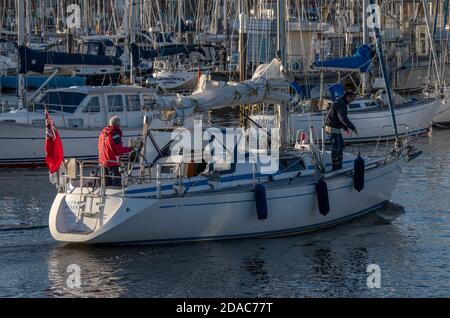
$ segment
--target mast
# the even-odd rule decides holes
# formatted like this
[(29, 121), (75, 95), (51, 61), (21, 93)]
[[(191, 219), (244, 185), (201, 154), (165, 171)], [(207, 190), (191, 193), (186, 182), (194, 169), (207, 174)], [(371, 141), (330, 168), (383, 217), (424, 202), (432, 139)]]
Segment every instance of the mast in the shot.
[[(239, 54), (240, 52), (239, 61), (239, 78), (240, 82), (244, 82), (247, 78), (247, 36), (246, 29), (247, 19), (244, 0), (240, 0), (239, 3)], [(246, 128), (248, 128), (247, 110), (247, 106), (241, 106), (241, 125)]]
[(227, 13), (228, 14), (227, 0), (223, 0), (223, 18), (222, 23), (223, 21), (223, 27), (224, 33), (227, 37), (227, 39), (229, 34), (228, 25)]
[(83, 2), (83, 18), (82, 18), (84, 30), (85, 35), (89, 35), (89, 24), (88, 15), (89, 11), (88, 2), (89, 1), (85, 0)]
[[(136, 26), (135, 22), (136, 18), (135, 14), (136, 14), (135, 10), (136, 10), (135, 0), (130, 0), (131, 2), (131, 14), (129, 22), (130, 26), (129, 30), (130, 34), (129, 35), (130, 39), (130, 43), (134, 43), (135, 41), (135, 26)], [(135, 75), (133, 61), (133, 55), (131, 51), (130, 52), (130, 83), (132, 86), (135, 82)]]
[(433, 64), (435, 68), (437, 81), (436, 85), (438, 90), (442, 89), (441, 82), (439, 68), (437, 58), (437, 56), (434, 44), (434, 36), (431, 30), (429, 18), (427, 8), (428, 1), (424, 0), (422, 0), (423, 7), (424, 11), (425, 23), (426, 23), (427, 31), (430, 42), (430, 48), (432, 56), (433, 62)]
[[(28, 36), (28, 38), (24, 41), (26, 45), (29, 45), (30, 37), (32, 33), (31, 27), (31, 23), (32, 24), (30, 19), (31, 15), (31, 5), (29, 0), (25, 0), (25, 34), (29, 35)], [(42, 3), (41, 1), (40, 8), (41, 12), (43, 12), (42, 9)], [(41, 17), (41, 22), (43, 18), (44, 17)], [(35, 22), (37, 21), (32, 21)], [(42, 27), (42, 22), (41, 25)]]
[(182, 4), (183, 6), (183, 1), (181, 0), (179, 0), (177, 4), (177, 17), (178, 17), (177, 21), (178, 27), (178, 36), (180, 43), (183, 43), (182, 38), (183, 37), (182, 30), (182, 26), (183, 16), (182, 18), (183, 13), (183, 9)]
[[(394, 106), (394, 102), (389, 77), (384, 60), (384, 57), (382, 45), (382, 39), (380, 30), (378, 26), (374, 22), (373, 29), (375, 34), (376, 42), (376, 49), (380, 64), (382, 76), (383, 76), (386, 93), (388, 98), (388, 102), (391, 114), (393, 124), (395, 139), (398, 143), (398, 130), (397, 123), (395, 115)], [(369, 0), (370, 5), (374, 5), (374, 0)]]
[[(362, 28), (363, 34), (362, 41), (363, 39), (363, 44), (369, 44), (369, 36), (367, 20), (367, 6), (368, 0), (362, 0)], [(366, 75), (366, 73), (361, 73), (362, 86), (361, 91), (362, 89), (362, 95), (366, 95), (367, 92), (369, 88), (369, 78), (370, 76), (368, 71)]]
[(246, 27), (247, 21), (246, 12), (244, 4), (244, 0), (240, 0), (239, 5), (239, 18), (240, 22), (239, 35), (239, 43), (240, 61), (239, 66), (240, 82), (246, 81), (247, 61), (247, 38)]
[[(283, 66), (287, 63), (286, 53), (286, 0), (277, 0), (277, 46), (278, 56)], [(281, 145), (289, 144), (289, 125), (287, 107), (286, 103), (282, 103), (276, 107), (278, 107), (280, 130), (280, 139)]]
[[(130, 44), (135, 42), (134, 41), (134, 0), (125, 0), (124, 16), (123, 18), (122, 25), (126, 39), (125, 53), (128, 58), (128, 66), (130, 74), (129, 80), (132, 85), (134, 82), (133, 59), (132, 53), (130, 49)], [(123, 71), (126, 72), (126, 69)]]
[[(17, 0), (16, 5), (17, 3), (17, 11), (18, 33), (18, 46), (20, 47), (25, 45), (25, 9), (23, 0)], [(24, 104), (26, 104), (25, 78), (25, 75), (18, 73), (18, 89), (19, 103), (18, 101), (19, 108), (22, 108)]]
[(277, 0), (277, 46), (278, 56), (283, 64), (287, 63), (286, 62), (286, 0)]

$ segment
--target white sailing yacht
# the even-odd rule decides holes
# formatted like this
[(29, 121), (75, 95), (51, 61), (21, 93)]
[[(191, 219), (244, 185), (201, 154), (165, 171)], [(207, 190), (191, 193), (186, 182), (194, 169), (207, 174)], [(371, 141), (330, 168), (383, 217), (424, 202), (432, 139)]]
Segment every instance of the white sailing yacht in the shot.
[[(348, 117), (358, 129), (358, 135), (346, 136), (345, 141), (351, 143), (390, 140), (395, 139), (390, 111), (386, 102), (379, 99), (373, 99), (361, 97), (348, 106)], [(442, 106), (442, 100), (438, 98), (425, 98), (421, 100), (413, 99), (408, 100), (401, 98), (403, 101), (395, 106), (398, 129), (399, 136), (412, 136), (426, 133), (430, 129), (434, 116)], [(301, 103), (291, 108), (291, 134), (294, 136), (302, 132), (309, 133), (310, 127), (314, 127), (315, 132), (321, 132), (324, 126), (324, 119), (327, 111), (312, 111), (310, 103)], [(273, 111), (269, 111), (257, 113), (251, 116), (252, 120), (261, 126), (270, 128), (276, 126), (277, 118)], [(444, 116), (449, 111), (444, 110), (440, 116)], [(319, 133), (319, 139), (321, 139), (321, 134)]]
[(450, 88), (446, 87), (448, 88), (445, 88), (444, 97), (441, 101), (440, 107), (438, 109), (433, 118), (433, 124), (438, 127), (445, 128), (446, 128), (450, 127)]
[[(58, 241), (89, 243), (161, 243), (281, 235), (304, 232), (336, 224), (367, 213), (383, 206), (390, 197), (402, 167), (413, 155), (412, 146), (396, 147), (387, 156), (364, 159), (365, 180), (363, 188), (358, 193), (354, 164), (355, 156), (345, 155), (344, 169), (330, 173), (330, 154), (318, 149), (314, 144), (303, 144), (270, 156), (279, 166), (278, 170), (267, 173), (259, 162), (236, 162), (205, 164), (181, 161), (179, 152), (159, 159), (152, 164), (137, 164), (134, 169), (125, 162), (121, 188), (104, 187), (104, 171), (92, 174), (90, 168), (97, 167), (96, 163), (68, 161), (57, 181), (60, 190), (52, 206), (49, 220), (51, 235)], [(267, 102), (285, 102), (288, 95), (279, 90), (289, 87), (279, 60), (275, 60), (269, 65), (264, 65), (257, 70), (253, 79), (240, 84), (205, 82), (203, 92), (197, 92), (191, 96), (175, 98), (173, 102), (186, 110), (190, 107), (199, 107), (205, 110), (248, 103)]]
[[(204, 159), (193, 163), (190, 148), (172, 148), (171, 156), (161, 156), (151, 163), (143, 156), (138, 164), (128, 163), (122, 164), (122, 187), (106, 187), (104, 170), (90, 171), (91, 167), (98, 168), (97, 163), (68, 161), (55, 181), (59, 190), (51, 209), (49, 219), (50, 232), (57, 241), (85, 243), (164, 243), (282, 235), (306, 232), (346, 221), (379, 208), (389, 199), (404, 163), (418, 155), (412, 147), (397, 140), (395, 147), (384, 156), (377, 158), (366, 158), (345, 156), (344, 169), (329, 172), (330, 154), (315, 145), (312, 138), (309, 144), (303, 142), (291, 148), (286, 142), (287, 138), (285, 105), (291, 97), (285, 92), (292, 80), (281, 64), (280, 60), (276, 59), (267, 65), (261, 65), (255, 72), (251, 80), (240, 83), (224, 83), (205, 80), (191, 96), (175, 96), (171, 102), (155, 98), (153, 102), (161, 109), (175, 108), (191, 114), (195, 108), (205, 111), (212, 109), (264, 103), (279, 104), (282, 149), (261, 155), (278, 169), (265, 169), (266, 160), (248, 161), (251, 155), (260, 154), (250, 146), (234, 147), (232, 159), (224, 162)], [(283, 48), (285, 2), (281, 0), (278, 4), (279, 38), (278, 48)], [(395, 135), (397, 135), (392, 99), (388, 93)], [(236, 149), (241, 149), (243, 161), (237, 160)], [(208, 150), (211, 156), (225, 144)], [(381, 40), (379, 41), (379, 55), (382, 62)], [(283, 61), (285, 56), (281, 49), (280, 56)], [(386, 88), (390, 87), (385, 76)], [(387, 74), (383, 64), (383, 75)]]

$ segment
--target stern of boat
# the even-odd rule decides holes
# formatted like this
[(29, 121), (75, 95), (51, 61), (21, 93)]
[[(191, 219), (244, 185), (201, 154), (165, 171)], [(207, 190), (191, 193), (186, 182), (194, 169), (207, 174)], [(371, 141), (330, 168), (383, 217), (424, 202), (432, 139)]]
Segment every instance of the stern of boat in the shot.
[(88, 242), (92, 241), (112, 225), (111, 223), (116, 215), (120, 213), (123, 202), (122, 198), (114, 194), (102, 196), (93, 194), (82, 193), (58, 193), (51, 208), (49, 219), (49, 226), (51, 234), (55, 240), (69, 242)]
[(49, 217), (49, 228), (52, 236), (58, 241), (92, 243), (97, 241), (103, 234), (133, 215), (129, 208), (124, 207), (123, 187), (105, 187), (105, 173), (104, 168), (99, 167), (98, 162), (82, 162), (75, 159), (70, 159), (65, 161), (61, 168), (51, 180), (59, 189), (58, 193), (52, 205)]

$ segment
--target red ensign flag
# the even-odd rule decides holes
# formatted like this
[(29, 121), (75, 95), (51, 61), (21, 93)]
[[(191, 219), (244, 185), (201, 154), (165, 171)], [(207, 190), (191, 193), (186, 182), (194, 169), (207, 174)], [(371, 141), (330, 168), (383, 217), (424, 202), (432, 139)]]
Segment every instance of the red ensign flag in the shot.
[(53, 122), (47, 110), (45, 111), (46, 121), (46, 131), (45, 150), (46, 154), (45, 161), (50, 172), (51, 173), (55, 173), (59, 168), (64, 158), (62, 142)]

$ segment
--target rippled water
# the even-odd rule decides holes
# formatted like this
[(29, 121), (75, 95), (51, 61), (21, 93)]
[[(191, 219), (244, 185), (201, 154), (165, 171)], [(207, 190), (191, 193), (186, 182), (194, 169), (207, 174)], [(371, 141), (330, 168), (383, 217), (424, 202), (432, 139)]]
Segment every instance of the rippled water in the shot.
[[(256, 239), (163, 246), (107, 247), (86, 247), (61, 244), (53, 241), (46, 226), (48, 213), (56, 190), (48, 183), (46, 170), (0, 170), (0, 297), (45, 297), (52, 296), (63, 297), (142, 296), (165, 297), (237, 297), (244, 296), (303, 297), (315, 296), (322, 297), (387, 297), (450, 296), (450, 159), (450, 131), (435, 131), (431, 138), (422, 138), (414, 143), (425, 153), (406, 167), (393, 194), (393, 201), (405, 207), (405, 213), (389, 223), (375, 213), (335, 228), (300, 236), (271, 239)], [(69, 264), (78, 264), (81, 269), (82, 289), (69, 289), (65, 283), (68, 277), (67, 268)], [(381, 289), (369, 289), (366, 284), (368, 264), (378, 264), (381, 269)]]

